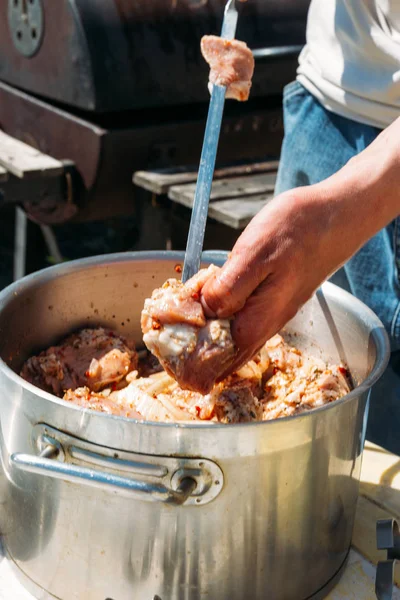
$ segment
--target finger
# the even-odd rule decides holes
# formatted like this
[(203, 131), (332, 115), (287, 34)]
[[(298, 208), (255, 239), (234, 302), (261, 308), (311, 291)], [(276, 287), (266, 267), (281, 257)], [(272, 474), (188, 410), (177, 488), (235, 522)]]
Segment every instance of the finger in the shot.
[(202, 305), (204, 313), (207, 318), (216, 318), (217, 316), (217, 314), (212, 310), (210, 308), (206, 302), (204, 296), (200, 296), (200, 301)]
[(247, 352), (247, 349), (260, 348), (269, 339), (274, 335), (289, 321), (294, 317), (300, 307), (300, 303), (294, 303), (291, 299), (286, 297), (285, 291), (276, 283), (267, 281), (262, 284), (249, 299), (243, 309), (237, 313), (232, 324), (232, 337), (239, 352)]
[(229, 258), (218, 274), (208, 280), (201, 291), (204, 304), (208, 311), (221, 318), (230, 317), (237, 312), (242, 309), (247, 299), (263, 280), (267, 278), (271, 270), (271, 262), (272, 246), (280, 243), (276, 236), (269, 247), (269, 240), (267, 239), (268, 223), (274, 219), (274, 210), (267, 206), (268, 210), (263, 209), (251, 222), (236, 243)]
[(243, 307), (248, 296), (255, 286), (246, 284), (246, 279), (244, 275), (246, 268), (245, 259), (232, 253), (231, 257), (224, 266), (220, 272), (208, 280), (204, 286), (201, 294), (203, 305), (206, 309), (208, 314), (212, 314), (220, 318), (226, 318), (231, 316)]

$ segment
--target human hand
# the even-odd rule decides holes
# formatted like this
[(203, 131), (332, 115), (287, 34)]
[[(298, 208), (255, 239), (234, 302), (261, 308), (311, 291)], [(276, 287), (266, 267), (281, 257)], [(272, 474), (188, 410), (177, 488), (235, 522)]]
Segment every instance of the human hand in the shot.
[(253, 357), (265, 342), (282, 328), (325, 280), (351, 257), (365, 242), (400, 213), (400, 119), (382, 133), (365, 151), (353, 159), (339, 172), (320, 184), (291, 190), (274, 199), (254, 218), (238, 240), (228, 260), (220, 272), (207, 282), (202, 291), (202, 301), (207, 313), (222, 318), (233, 318), (232, 333), (238, 352), (235, 362), (229, 370), (231, 372)]

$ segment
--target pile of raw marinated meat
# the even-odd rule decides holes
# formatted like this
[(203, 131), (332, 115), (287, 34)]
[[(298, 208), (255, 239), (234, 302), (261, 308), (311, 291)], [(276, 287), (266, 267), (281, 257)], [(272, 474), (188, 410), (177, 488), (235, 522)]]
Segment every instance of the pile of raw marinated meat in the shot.
[(267, 420), (294, 415), (335, 401), (349, 392), (347, 370), (341, 365), (330, 365), (291, 346), (279, 335), (273, 336), (255, 357), (239, 370), (220, 380), (221, 373), (229, 369), (235, 355), (235, 347), (230, 332), (230, 321), (206, 318), (200, 300), (201, 287), (216, 267), (200, 272), (185, 285), (174, 279), (169, 280), (146, 300), (142, 315), (143, 340), (152, 354), (146, 352), (140, 359), (133, 344), (116, 334), (103, 328), (85, 329), (68, 337), (62, 342), (29, 359), (23, 366), (21, 376), (38, 387), (77, 405), (110, 414), (150, 421), (177, 422), (208, 422), (233, 423)]

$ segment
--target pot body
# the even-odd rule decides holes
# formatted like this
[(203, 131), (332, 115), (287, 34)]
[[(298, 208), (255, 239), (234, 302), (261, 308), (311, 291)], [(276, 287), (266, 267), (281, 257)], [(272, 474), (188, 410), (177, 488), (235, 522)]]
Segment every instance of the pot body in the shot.
[[(0, 297), (0, 434), (2, 469), (1, 486), (1, 524), (6, 551), (38, 597), (66, 600), (130, 600), (134, 599), (189, 600), (251, 599), (304, 600), (316, 594), (323, 598), (323, 589), (342, 568), (350, 546), (357, 499), (369, 389), (385, 368), (388, 357), (388, 339), (379, 320), (364, 305), (342, 290), (327, 283), (286, 328), (286, 335), (296, 334), (296, 345), (348, 363), (357, 387), (344, 400), (298, 417), (263, 423), (236, 425), (177, 425), (142, 423), (81, 409), (67, 404), (25, 383), (15, 372), (32, 352), (45, 347), (72, 330), (85, 325), (104, 325), (140, 340), (139, 314), (146, 296), (167, 278), (175, 276), (174, 266), (184, 258), (179, 253), (139, 253), (88, 259), (52, 268), (26, 278), (4, 291)], [(181, 506), (174, 495), (182, 473), (193, 473), (198, 486)], [(50, 458), (38, 465), (37, 456), (50, 439), (60, 450), (52, 468)]]

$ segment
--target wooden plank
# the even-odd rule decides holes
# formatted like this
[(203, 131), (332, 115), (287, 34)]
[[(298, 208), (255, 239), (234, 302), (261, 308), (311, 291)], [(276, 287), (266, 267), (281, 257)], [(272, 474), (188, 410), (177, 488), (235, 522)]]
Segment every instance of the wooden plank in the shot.
[(387, 511), (394, 517), (400, 519), (400, 457), (393, 454), (367, 441), (364, 452), (360, 488), (360, 494), (368, 498), (374, 503), (383, 509)]
[[(239, 198), (256, 194), (270, 193), (274, 191), (276, 179), (276, 171), (264, 174), (218, 180), (213, 182), (210, 201), (226, 199)], [(193, 184), (179, 185), (171, 187), (168, 193), (168, 197), (172, 200), (186, 206), (192, 206), (195, 192), (196, 184), (192, 183)]]
[[(367, 442), (364, 451), (359, 494), (352, 542), (354, 547), (365, 557), (374, 564), (381, 560), (386, 560), (386, 552), (377, 550), (376, 533), (376, 524), (378, 520), (395, 518), (400, 519), (400, 458), (374, 444)], [(395, 566), (395, 583), (400, 586), (400, 563)]]
[[(375, 589), (375, 583), (376, 569), (357, 552), (352, 550), (349, 557), (348, 565), (344, 573), (342, 578), (334, 589), (326, 598), (326, 600), (376, 600)], [(400, 590), (396, 587), (393, 592), (393, 600), (400, 600)]]
[(0, 167), (0, 183), (7, 181), (9, 176), (7, 170), (1, 166)]
[[(196, 182), (197, 178), (197, 171), (192, 171), (185, 168), (178, 168), (174, 169), (153, 171), (138, 171), (133, 174), (133, 182), (140, 187), (158, 195), (166, 194), (172, 186)], [(238, 165), (215, 170), (214, 178), (216, 180), (223, 178), (231, 177), (276, 171), (280, 162), (275, 160), (245, 165)]]
[[(379, 560), (386, 560), (386, 552), (377, 549), (376, 534), (376, 524), (378, 520), (394, 518), (392, 514), (376, 505), (364, 496), (360, 496), (358, 500), (354, 530), (353, 531), (352, 546), (356, 549), (367, 559), (371, 562), (376, 565)], [(396, 585), (400, 586), (400, 565), (398, 562), (395, 567), (395, 579)]]
[(24, 588), (21, 581), (16, 576), (16, 568), (12, 561), (1, 552), (0, 559), (0, 600), (34, 600), (34, 596)]
[[(227, 226), (237, 230), (243, 229), (251, 220), (265, 205), (269, 201), (273, 198), (273, 194), (264, 193), (266, 194), (258, 194), (251, 196), (247, 196), (240, 198), (230, 198), (223, 200), (210, 202), (208, 213), (209, 217)], [(179, 196), (177, 203), (192, 209), (194, 199), (187, 196)]]
[(64, 170), (63, 164), (59, 161), (16, 139), (0, 131), (0, 164), (17, 177), (22, 179), (23, 178), (51, 177), (62, 174)]
[(273, 195), (264, 194), (238, 199), (229, 199), (210, 203), (209, 208), (209, 217), (214, 219), (219, 222), (238, 230), (245, 228), (251, 220), (273, 197)]

